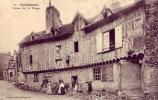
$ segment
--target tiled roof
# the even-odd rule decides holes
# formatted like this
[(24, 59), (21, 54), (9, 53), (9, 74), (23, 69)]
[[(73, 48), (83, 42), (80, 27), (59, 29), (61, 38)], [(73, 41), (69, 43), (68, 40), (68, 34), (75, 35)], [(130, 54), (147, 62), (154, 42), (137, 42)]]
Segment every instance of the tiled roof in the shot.
[(139, 1), (135, 3), (124, 7), (119, 9), (115, 10), (112, 11), (113, 14), (110, 16), (106, 18), (100, 20), (89, 25), (88, 25), (84, 28), (82, 29), (87, 33), (91, 32), (100, 27), (104, 26), (106, 24), (111, 22), (115, 20), (121, 16), (125, 14), (127, 14), (136, 9), (144, 5), (144, 1), (142, 0), (140, 1)]
[[(39, 32), (38, 33), (33, 33), (25, 37), (19, 44), (21, 46), (36, 44), (42, 43), (45, 42), (54, 41), (64, 39), (71, 35), (74, 31), (74, 29), (73, 22), (72, 23), (64, 25), (59, 28), (59, 33), (55, 35), (49, 34), (44, 34), (47, 32), (43, 31)], [(120, 17), (121, 15), (129, 13), (134, 10), (138, 8), (139, 7), (144, 5), (144, 1), (142, 0), (140, 1), (139, 1), (133, 4), (123, 7), (119, 9), (115, 10), (112, 11), (113, 14), (105, 19), (106, 18), (96, 21), (95, 23), (94, 21), (98, 16), (98, 15), (92, 18), (86, 20), (80, 13), (77, 13), (73, 20), (74, 21), (76, 16), (78, 16), (79, 15), (86, 21), (88, 25), (84, 28), (82, 29), (87, 33), (91, 32), (100, 27), (104, 26), (104, 25), (113, 21)], [(38, 37), (33, 40), (32, 41), (31, 36), (34, 34), (36, 37), (36, 35), (40, 35)], [(49, 7), (46, 9), (50, 9)], [(54, 8), (54, 9), (58, 10), (55, 8)], [(53, 5), (52, 7), (54, 7)]]
[(40, 35), (38, 37), (33, 40), (31, 40), (31, 38), (32, 34), (29, 35), (25, 37), (19, 45), (22, 46), (28, 46), (29, 45), (42, 43), (47, 42), (61, 40), (66, 38), (71, 35), (74, 31), (74, 29), (73, 24), (67, 24), (62, 26), (57, 30), (60, 30), (58, 34), (54, 35), (50, 34), (45, 34), (45, 31), (44, 31), (37, 33), (33, 33), (36, 35)]

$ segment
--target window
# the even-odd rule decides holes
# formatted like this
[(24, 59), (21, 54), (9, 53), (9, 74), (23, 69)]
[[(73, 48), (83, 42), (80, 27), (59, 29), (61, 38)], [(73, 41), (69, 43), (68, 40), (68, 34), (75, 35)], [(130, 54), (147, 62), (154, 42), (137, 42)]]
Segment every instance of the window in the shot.
[(74, 52), (78, 52), (79, 51), (78, 42), (74, 42)]
[(113, 75), (113, 67), (111, 66), (108, 66), (104, 67), (97, 67), (93, 69), (93, 76), (94, 80), (99, 80), (108, 82), (113, 81), (114, 76)]
[(110, 46), (109, 49), (112, 50), (115, 48), (115, 29), (113, 29), (109, 31)]
[(33, 64), (32, 54), (31, 56), (30, 54), (30, 64)]
[(103, 14), (103, 18), (107, 18), (107, 12), (104, 12)]
[(94, 80), (101, 80), (101, 68), (99, 67), (95, 68), (94, 67), (93, 72)]
[(56, 63), (57, 67), (62, 67), (62, 59), (56, 59)]
[(141, 17), (139, 17), (134, 20), (134, 24), (135, 34), (139, 34), (139, 35), (143, 34), (143, 26), (142, 28), (143, 24), (143, 18)]
[(103, 33), (103, 51), (105, 51), (114, 50), (115, 48), (115, 29), (113, 29), (107, 32)]
[(36, 39), (35, 38), (35, 36), (32, 36), (32, 40)]
[(10, 77), (14, 76), (13, 75), (13, 72), (10, 72)]
[(39, 75), (37, 73), (35, 74), (34, 75), (34, 82), (38, 82), (39, 78), (38, 80)]
[(67, 66), (69, 66), (70, 60), (70, 56), (68, 54), (66, 57), (66, 62)]
[(96, 37), (96, 41), (97, 53), (99, 53), (107, 51), (113, 50), (117, 48), (122, 47), (122, 26), (117, 26), (117, 27), (106, 32), (97, 34)]
[(61, 45), (57, 45), (56, 47), (56, 51), (57, 53), (61, 53)]
[(102, 70), (102, 81), (104, 81), (108, 82), (113, 81), (113, 77), (114, 79), (113, 74), (113, 67), (111, 66), (106, 66), (108, 67), (103, 67)]

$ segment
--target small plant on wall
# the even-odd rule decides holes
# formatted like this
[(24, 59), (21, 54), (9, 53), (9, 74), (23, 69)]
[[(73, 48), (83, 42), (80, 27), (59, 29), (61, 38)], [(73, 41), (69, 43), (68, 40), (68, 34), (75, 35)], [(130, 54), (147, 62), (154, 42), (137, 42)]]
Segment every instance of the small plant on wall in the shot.
[(133, 54), (135, 52), (133, 50), (129, 49), (129, 51), (127, 53), (129, 56)]

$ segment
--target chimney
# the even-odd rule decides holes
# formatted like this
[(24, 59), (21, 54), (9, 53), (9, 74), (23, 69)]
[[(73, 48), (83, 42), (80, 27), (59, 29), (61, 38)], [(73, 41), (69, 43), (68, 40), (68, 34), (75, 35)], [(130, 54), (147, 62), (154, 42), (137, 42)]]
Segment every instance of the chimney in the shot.
[(51, 4), (51, 1), (49, 1), (49, 4), (47, 8), (46, 9), (46, 34), (52, 33), (50, 32), (56, 29), (60, 26), (62, 25), (62, 23), (60, 19), (60, 14), (58, 10)]

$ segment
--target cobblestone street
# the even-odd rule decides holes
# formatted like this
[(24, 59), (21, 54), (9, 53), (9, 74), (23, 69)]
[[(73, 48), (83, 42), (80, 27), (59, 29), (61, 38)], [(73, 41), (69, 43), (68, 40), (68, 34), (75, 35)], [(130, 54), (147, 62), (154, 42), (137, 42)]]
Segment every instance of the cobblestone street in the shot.
[(33, 92), (21, 90), (17, 88), (12, 84), (6, 81), (4, 81), (0, 80), (0, 100), (82, 100), (80, 99), (79, 99), (67, 96), (51, 95), (49, 95), (37, 92)]

